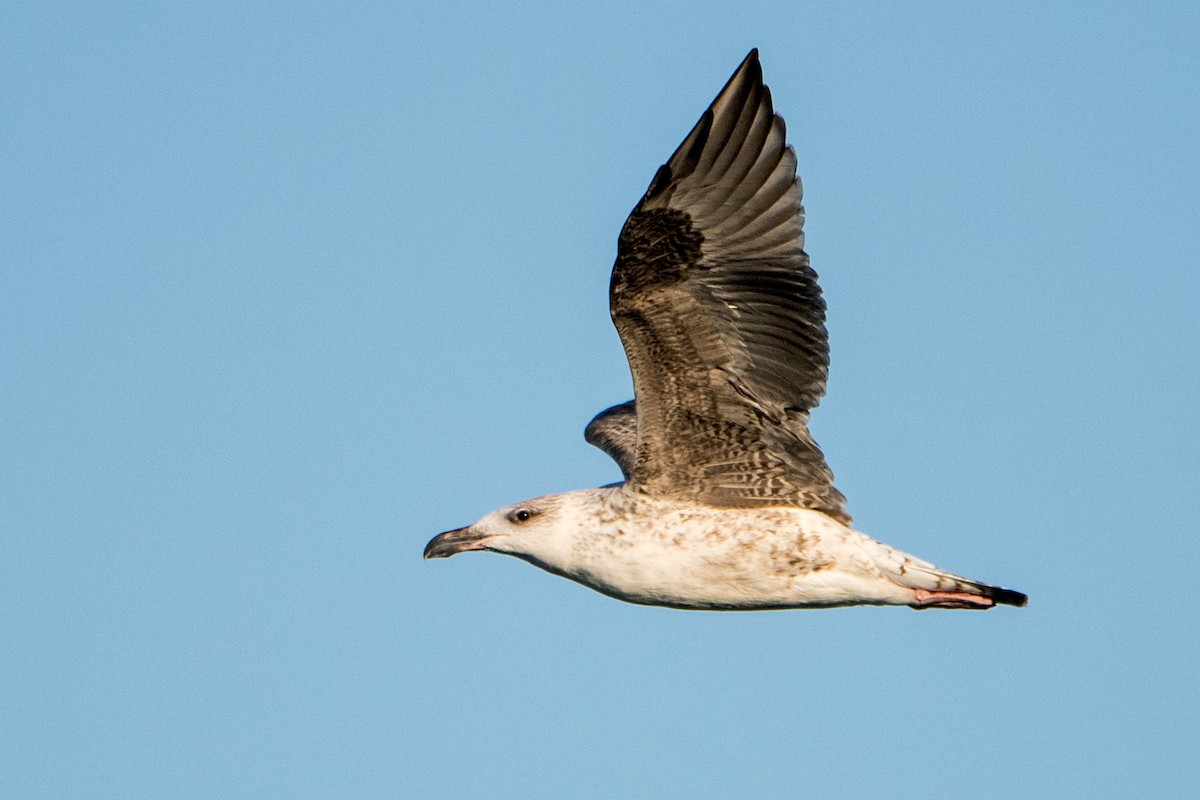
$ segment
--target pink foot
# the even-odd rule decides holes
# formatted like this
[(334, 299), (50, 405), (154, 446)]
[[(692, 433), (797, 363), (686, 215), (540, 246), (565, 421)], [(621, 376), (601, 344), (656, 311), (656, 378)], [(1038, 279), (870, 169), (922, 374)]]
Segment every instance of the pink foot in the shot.
[(993, 607), (995, 602), (990, 598), (963, 592), (931, 591), (920, 589), (914, 589), (914, 602), (908, 605), (916, 609), (935, 608), (966, 609), (984, 609)]

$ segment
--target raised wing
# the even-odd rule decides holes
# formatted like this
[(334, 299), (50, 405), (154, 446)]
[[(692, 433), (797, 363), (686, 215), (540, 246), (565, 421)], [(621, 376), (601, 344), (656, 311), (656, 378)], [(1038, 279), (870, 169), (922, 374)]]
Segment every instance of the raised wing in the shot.
[(636, 453), (637, 426), (635, 404), (632, 400), (609, 408), (595, 416), (585, 429), (585, 440), (602, 450), (617, 462), (625, 478), (628, 479), (633, 469)]
[(831, 473), (807, 429), (808, 414), (823, 395), (829, 366), (824, 302), (803, 246), (801, 192), (794, 151), (787, 145), (783, 120), (774, 114), (769, 91), (763, 84), (757, 51), (752, 51), (667, 163), (661, 167), (622, 230), (610, 287), (611, 313), (631, 364), (637, 405), (636, 456), (627, 483), (647, 494), (692, 499), (718, 506), (792, 505), (817, 509), (848, 522), (843, 497), (833, 486)]

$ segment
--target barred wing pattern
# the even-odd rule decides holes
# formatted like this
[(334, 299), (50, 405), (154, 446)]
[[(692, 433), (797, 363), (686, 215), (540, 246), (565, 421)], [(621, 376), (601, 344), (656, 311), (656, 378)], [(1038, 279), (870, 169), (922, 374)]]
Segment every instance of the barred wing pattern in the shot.
[[(798, 506), (820, 510), (846, 523), (850, 521), (822, 454), (807, 430), (808, 415), (824, 392), (829, 364), (824, 302), (803, 246), (801, 192), (794, 151), (787, 145), (783, 120), (773, 112), (769, 90), (763, 84), (757, 51), (752, 51), (667, 163), (661, 167), (622, 230), (610, 286), (611, 313), (632, 369), (636, 401), (636, 443), (631, 449), (627, 432), (605, 444), (605, 411), (589, 427), (588, 439), (618, 460), (632, 488), (651, 495), (687, 499), (723, 507)], [(628, 424), (628, 408), (607, 421)]]

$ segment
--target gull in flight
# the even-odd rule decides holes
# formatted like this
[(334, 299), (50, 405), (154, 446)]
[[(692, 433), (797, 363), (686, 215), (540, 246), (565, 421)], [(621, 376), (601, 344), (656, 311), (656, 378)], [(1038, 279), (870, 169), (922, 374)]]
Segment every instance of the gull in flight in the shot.
[(1025, 606), (1026, 595), (953, 574), (856, 531), (821, 451), (807, 430), (809, 414), (825, 391), (828, 363), (825, 305), (803, 244), (803, 212), (794, 151), (786, 142), (784, 121), (775, 114), (756, 51), (752, 50), (670, 159), (658, 171), (620, 233), (610, 287), (610, 310), (632, 370), (635, 399), (603, 411), (588, 424), (584, 437), (615, 459), (625, 478), (620, 484), (534, 498), (494, 511), (472, 525), (440, 534), (424, 548), (427, 560), (477, 549), (508, 554), (626, 602), (688, 609), (745, 610), (871, 605), (975, 609), (1001, 604)]

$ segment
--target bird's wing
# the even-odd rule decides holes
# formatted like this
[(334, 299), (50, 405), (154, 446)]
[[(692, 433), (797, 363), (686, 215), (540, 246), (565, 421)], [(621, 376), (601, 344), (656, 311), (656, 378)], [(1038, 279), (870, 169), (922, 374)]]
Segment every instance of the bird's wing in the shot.
[(625, 478), (628, 479), (632, 471), (636, 455), (636, 445), (637, 429), (635, 404), (633, 400), (611, 407), (599, 413), (590, 421), (585, 430), (586, 441), (602, 450), (617, 462)]
[(764, 86), (757, 51), (752, 51), (653, 181), (622, 229), (610, 287), (610, 310), (632, 369), (636, 400), (636, 454), (627, 484), (641, 492), (733, 507), (785, 505), (813, 508), (849, 522), (823, 455), (807, 430), (808, 415), (824, 392), (829, 364), (824, 302), (803, 246), (803, 212), (794, 151), (787, 145), (783, 120), (774, 113), (769, 90)]

